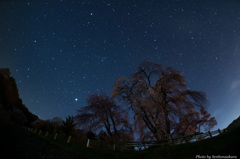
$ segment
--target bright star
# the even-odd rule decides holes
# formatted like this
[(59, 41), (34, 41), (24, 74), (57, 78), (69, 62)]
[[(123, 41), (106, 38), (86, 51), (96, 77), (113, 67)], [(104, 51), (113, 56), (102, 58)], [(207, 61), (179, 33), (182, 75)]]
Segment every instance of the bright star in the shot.
[(75, 98), (75, 101), (78, 101), (78, 98)]

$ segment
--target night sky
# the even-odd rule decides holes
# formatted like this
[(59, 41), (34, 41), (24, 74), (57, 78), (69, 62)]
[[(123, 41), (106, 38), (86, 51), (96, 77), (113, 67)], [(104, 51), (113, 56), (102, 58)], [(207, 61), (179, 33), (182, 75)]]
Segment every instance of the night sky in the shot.
[(171, 66), (183, 73), (190, 89), (206, 92), (209, 101), (208, 106), (209, 112), (216, 117), (218, 124), (215, 128), (224, 128), (240, 115), (240, 0), (208, 0), (187, 0), (183, 1), (179, 0), (155, 0), (110, 0), (85, 1), (81, 0), (0, 0), (0, 68), (10, 68), (12, 75), (16, 80), (21, 98), (29, 110), (44, 120), (59, 116), (63, 118), (68, 115), (76, 115), (76, 110), (86, 105), (86, 99), (90, 94), (104, 92), (111, 94), (114, 82), (122, 75), (128, 76), (136, 71), (136, 67), (144, 60), (155, 62), (167, 66)]

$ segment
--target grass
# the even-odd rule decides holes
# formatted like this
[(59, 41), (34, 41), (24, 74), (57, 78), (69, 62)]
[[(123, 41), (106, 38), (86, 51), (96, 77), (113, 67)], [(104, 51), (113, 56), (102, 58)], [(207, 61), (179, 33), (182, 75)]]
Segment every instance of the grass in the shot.
[(25, 159), (68, 159), (114, 159), (112, 158), (121, 159), (132, 159), (136, 158), (141, 159), (152, 159), (159, 158), (163, 159), (168, 158), (172, 159), (175, 158), (196, 158), (196, 155), (237, 155), (240, 157), (239, 147), (240, 141), (240, 127), (231, 132), (217, 136), (218, 137), (211, 138), (197, 142), (173, 146), (163, 147), (157, 147), (141, 151), (136, 151), (130, 150), (126, 151), (121, 151), (103, 150), (91, 148), (82, 147), (78, 145), (74, 144), (68, 144), (64, 142), (51, 140), (48, 138), (43, 138), (24, 129), (13, 125), (11, 123), (0, 120), (1, 131), (0, 132), (1, 140), (0, 145), (1, 143), (0, 155), (1, 153), (0, 159), (3, 156), (7, 156), (7, 158)]
[(49, 142), (48, 140), (45, 140), (29, 132), (22, 128), (15, 126), (10, 123), (7, 123), (0, 121), (1, 128), (0, 137), (1, 135), (1, 140), (0, 145), (1, 143), (0, 154), (1, 154), (0, 158), (2, 158), (2, 156), (6, 156), (6, 158), (25, 159), (42, 159), (46, 158), (53, 159), (57, 158), (72, 159), (79, 158), (79, 156), (75, 156), (72, 152), (62, 149), (54, 144)]

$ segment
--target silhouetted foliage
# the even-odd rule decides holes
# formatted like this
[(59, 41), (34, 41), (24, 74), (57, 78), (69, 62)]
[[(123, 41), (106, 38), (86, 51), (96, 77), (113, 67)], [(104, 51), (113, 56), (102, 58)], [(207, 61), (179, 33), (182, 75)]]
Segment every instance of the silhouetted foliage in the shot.
[(50, 120), (50, 121), (54, 126), (58, 127), (62, 126), (63, 120), (61, 117), (55, 117)]
[(132, 129), (129, 123), (128, 118), (128, 114), (119, 106), (117, 106), (113, 99), (109, 97), (105, 94), (97, 95), (99, 94), (94, 94), (89, 96), (87, 102), (88, 102), (88, 106), (86, 106), (77, 111), (79, 112), (78, 113), (76, 117), (77, 122), (79, 126), (83, 126), (86, 129), (90, 131), (95, 131), (105, 129), (106, 132), (112, 139), (117, 140), (128, 140), (132, 139)]
[(50, 131), (51, 133), (51, 127), (50, 129), (51, 125), (49, 120), (43, 121), (45, 120), (37, 119), (39, 120), (35, 120), (35, 121), (31, 123), (31, 127), (35, 129), (44, 131), (45, 132)]
[(62, 126), (63, 120), (61, 117), (55, 117), (51, 119), (46, 121), (47, 123), (48, 121), (49, 126), (49, 130), (47, 131), (50, 131), (54, 133), (57, 133), (58, 131), (58, 133), (62, 131), (61, 126)]
[(75, 128), (76, 124), (73, 117), (70, 116), (66, 117), (65, 121), (60, 117), (55, 117), (51, 119), (45, 120), (40, 120), (40, 119), (33, 122), (31, 124), (32, 127), (38, 130), (41, 130), (45, 132), (53, 133), (64, 134), (68, 136), (71, 135), (76, 135), (76, 132), (80, 133), (80, 130), (78, 131), (77, 132)]
[(138, 67), (136, 73), (132, 74), (129, 80), (122, 76), (119, 80), (114, 83), (114, 89), (112, 93), (113, 97), (118, 97), (119, 100), (125, 101), (128, 106), (135, 114), (135, 125), (142, 139), (150, 139), (154, 138), (157, 140), (166, 139), (175, 136), (191, 134), (201, 130), (201, 126), (207, 130), (211, 129), (216, 123), (215, 118), (210, 115), (205, 108), (206, 102), (206, 95), (202, 92), (189, 90), (186, 84), (186, 82), (182, 74), (178, 71), (170, 67), (164, 69), (158, 64), (150, 62), (143, 62)]
[(87, 139), (87, 136), (85, 131), (81, 129), (76, 129), (75, 132), (74, 136), (78, 139)]
[(69, 135), (73, 135), (73, 132), (74, 134), (76, 124), (73, 117), (71, 116), (67, 116), (69, 117), (66, 117), (65, 121), (62, 121), (62, 129), (64, 133), (68, 136)]
[(103, 140), (109, 140), (109, 136), (105, 131), (101, 130), (98, 135), (98, 139)]
[(61, 128), (59, 124), (53, 121), (54, 117), (53, 119), (49, 120), (51, 119), (47, 120), (43, 120), (39, 119), (31, 123), (31, 127), (35, 128), (33, 129), (41, 130), (45, 132), (53, 133), (57, 133), (61, 132)]
[(96, 139), (96, 134), (94, 132), (90, 131), (89, 130), (86, 134), (87, 138), (90, 139)]

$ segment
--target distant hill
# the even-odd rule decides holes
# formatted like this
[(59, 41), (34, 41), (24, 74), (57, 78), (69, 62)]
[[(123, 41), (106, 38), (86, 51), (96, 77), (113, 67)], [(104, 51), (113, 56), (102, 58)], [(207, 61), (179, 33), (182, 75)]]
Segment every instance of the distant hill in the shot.
[(1, 69), (0, 70), (0, 115), (19, 125), (28, 125), (32, 122), (38, 119), (38, 117), (30, 112), (27, 107), (23, 104), (21, 99), (20, 99), (16, 83), (14, 78), (12, 77), (11, 76), (10, 70), (7, 68), (3, 68)]
[(237, 128), (240, 127), (240, 116), (232, 122), (226, 129), (229, 131), (232, 131)]

